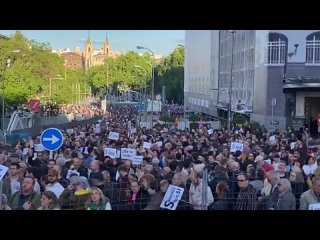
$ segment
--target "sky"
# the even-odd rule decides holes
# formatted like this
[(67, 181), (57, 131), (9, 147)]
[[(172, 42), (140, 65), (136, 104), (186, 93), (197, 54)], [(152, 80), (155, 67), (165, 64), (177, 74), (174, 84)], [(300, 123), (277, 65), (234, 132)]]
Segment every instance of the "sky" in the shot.
[[(42, 43), (49, 43), (53, 49), (57, 50), (63, 48), (73, 50), (78, 46), (82, 51), (84, 47), (84, 42), (87, 38), (89, 33), (92, 41), (103, 42), (107, 35), (111, 47), (111, 51), (126, 51), (124, 52), (132, 51), (143, 52), (143, 50), (139, 50), (135, 47), (139, 45), (151, 49), (155, 54), (159, 54), (163, 56), (167, 56), (180, 44), (184, 45), (185, 30), (89, 30), (21, 30), (22, 33), (26, 38), (35, 40)], [(16, 30), (0, 30), (0, 34), (8, 36), (14, 34)], [(97, 43), (93, 42), (94, 49), (98, 49), (102, 48), (102, 43)]]

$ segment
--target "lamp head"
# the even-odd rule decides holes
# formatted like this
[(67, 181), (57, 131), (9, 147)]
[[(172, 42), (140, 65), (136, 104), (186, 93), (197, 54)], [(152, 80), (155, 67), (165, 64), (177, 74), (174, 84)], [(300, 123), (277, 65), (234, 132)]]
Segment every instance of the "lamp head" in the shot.
[(137, 49), (145, 49), (145, 48), (141, 46), (137, 46)]

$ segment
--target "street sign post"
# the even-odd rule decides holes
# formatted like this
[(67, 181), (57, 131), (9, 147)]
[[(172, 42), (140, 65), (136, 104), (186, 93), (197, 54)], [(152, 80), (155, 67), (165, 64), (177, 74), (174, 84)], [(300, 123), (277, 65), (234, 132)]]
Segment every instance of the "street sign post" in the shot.
[(276, 98), (273, 97), (271, 100), (271, 109), (272, 107), (271, 111), (272, 109), (271, 123), (272, 125), (276, 125), (274, 123), (274, 108), (276, 105), (276, 101), (277, 103)]
[(60, 130), (59, 130), (55, 128), (49, 128), (45, 130), (44, 130), (40, 138), (41, 143), (46, 150), (53, 151), (57, 150), (62, 146), (64, 139), (63, 135)]

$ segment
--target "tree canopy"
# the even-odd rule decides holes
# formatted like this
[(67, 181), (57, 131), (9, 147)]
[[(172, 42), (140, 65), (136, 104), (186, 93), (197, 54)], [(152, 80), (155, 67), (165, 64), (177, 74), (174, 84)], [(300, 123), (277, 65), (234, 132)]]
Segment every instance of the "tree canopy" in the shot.
[[(147, 53), (140, 55), (135, 52), (129, 52), (114, 59), (110, 58), (106, 59), (103, 65), (92, 67), (87, 72), (83, 69), (71, 70), (65, 69), (63, 60), (57, 53), (52, 53), (49, 43), (40, 43), (34, 40), (28, 40), (18, 31), (8, 39), (0, 39), (0, 73), (5, 85), (5, 102), (7, 106), (17, 105), (26, 102), (31, 99), (37, 98), (43, 102), (52, 101), (58, 103), (65, 103), (75, 101), (75, 99), (83, 98), (89, 91), (90, 86), (94, 95), (104, 95), (108, 88), (130, 89), (138, 91), (146, 87), (150, 92), (150, 85), (152, 77), (152, 56)], [(155, 64), (155, 94), (161, 94), (161, 86), (166, 86), (166, 93), (167, 99), (172, 100), (176, 102), (183, 103), (183, 80), (184, 48), (180, 45), (171, 54)]]

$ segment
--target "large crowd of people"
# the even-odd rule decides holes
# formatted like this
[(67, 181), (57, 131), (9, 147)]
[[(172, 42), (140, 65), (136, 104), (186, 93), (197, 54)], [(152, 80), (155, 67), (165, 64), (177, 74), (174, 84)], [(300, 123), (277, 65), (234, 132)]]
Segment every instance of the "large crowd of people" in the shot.
[[(319, 166), (320, 152), (316, 147), (308, 148), (305, 142), (305, 131), (298, 134), (291, 129), (267, 131), (262, 129), (253, 129), (249, 123), (234, 125), (230, 131), (224, 128), (213, 129), (209, 126), (201, 126), (195, 130), (168, 129), (157, 123), (152, 129), (138, 128), (139, 124), (135, 121), (137, 113), (136, 106), (108, 106), (108, 111), (98, 122), (69, 129), (61, 129), (64, 135), (64, 143), (61, 148), (53, 152), (45, 151), (41, 145), (40, 135), (19, 141), (14, 149), (1, 148), (0, 164), (9, 167), (8, 171), (2, 182), (1, 210), (63, 210), (67, 209), (78, 210), (162, 210), (161, 204), (170, 184), (184, 190), (176, 209), (181, 210), (304, 210), (320, 210), (320, 170)], [(63, 111), (81, 111), (71, 105), (63, 107)], [(127, 156), (124, 149), (133, 154)]]

